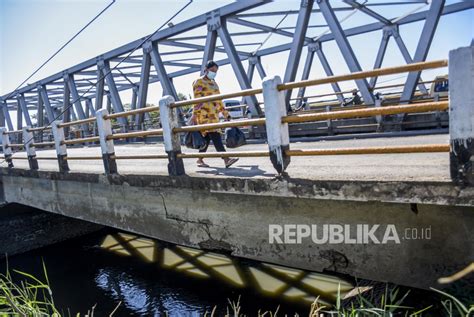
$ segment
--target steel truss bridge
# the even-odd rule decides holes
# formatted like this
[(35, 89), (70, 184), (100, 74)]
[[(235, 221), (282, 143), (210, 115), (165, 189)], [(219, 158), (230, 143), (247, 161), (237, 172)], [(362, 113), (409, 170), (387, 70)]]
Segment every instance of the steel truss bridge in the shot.
[[(333, 75), (332, 68), (326, 57), (323, 49), (326, 42), (335, 41), (350, 71), (357, 72), (363, 70), (348, 38), (366, 33), (383, 33), (373, 68), (381, 68), (389, 40), (393, 38), (407, 63), (425, 61), (439, 21), (442, 16), (474, 8), (474, 1), (462, 1), (446, 4), (444, 0), (422, 1), (415, 0), (407, 1), (362, 2), (358, 0), (348, 0), (338, 3), (327, 0), (304, 0), (294, 3), (298, 10), (274, 11), (272, 1), (260, 0), (245, 0), (226, 5), (154, 33), (148, 40), (141, 38), (0, 97), (0, 124), (14, 130), (10, 112), (17, 111), (17, 129), (27, 126), (46, 127), (59, 116), (62, 121), (82, 120), (95, 116), (95, 111), (104, 107), (104, 96), (111, 112), (124, 112), (124, 103), (119, 93), (125, 90), (132, 90), (131, 109), (145, 108), (149, 85), (158, 81), (161, 85), (164, 94), (178, 98), (172, 79), (185, 75), (202, 71), (204, 62), (215, 58), (220, 66), (230, 64), (241, 89), (249, 89), (256, 69), (261, 78), (267, 76), (261, 58), (289, 50), (283, 82), (292, 82), (296, 80), (298, 66), (302, 59), (303, 49), (307, 50), (301, 80), (307, 80), (316, 54), (327, 76)], [(414, 56), (409, 53), (399, 29), (400, 26), (422, 21), (423, 26)], [(401, 103), (411, 101), (418, 85), (419, 91), (426, 92), (426, 87), (420, 81), (420, 71), (409, 73), (400, 96)], [(355, 27), (344, 29), (337, 14), (341, 11), (350, 13), (360, 11), (372, 22)], [(366, 105), (374, 104), (374, 90), (378, 77), (354, 81)], [(140, 127), (148, 113), (118, 118), (120, 124), (125, 131)], [(295, 26), (285, 27), (263, 24), (267, 17), (272, 17), (271, 21), (279, 21), (290, 15), (296, 15)], [(262, 116), (262, 110), (255, 95), (245, 97), (245, 102), (254, 117)], [(407, 12), (400, 17), (385, 17), (375, 11), (380, 6), (393, 8), (393, 12)], [(332, 88), (339, 101), (344, 100), (338, 83), (331, 83)], [(305, 97), (305, 87), (298, 89), (296, 102), (299, 106)], [(281, 39), (278, 45), (265, 45), (270, 34)], [(245, 42), (249, 35), (262, 40), (254, 43)], [(292, 93), (290, 89), (286, 94), (286, 103), (289, 104)], [(88, 127), (85, 123), (82, 127), (84, 134), (89, 134)], [(31, 112), (36, 114), (37, 123), (33, 125)], [(310, 35), (315, 29), (320, 35), (314, 37)], [(236, 25), (241, 27), (238, 32), (231, 31)], [(325, 21), (319, 24), (312, 24), (311, 21)], [(413, 10), (413, 4), (417, 5), (417, 10)]]

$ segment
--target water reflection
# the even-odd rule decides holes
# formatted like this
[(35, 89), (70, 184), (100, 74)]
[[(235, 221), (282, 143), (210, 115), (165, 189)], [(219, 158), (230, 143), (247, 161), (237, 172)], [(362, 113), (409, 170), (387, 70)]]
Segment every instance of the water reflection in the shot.
[[(174, 246), (126, 233), (117, 232), (107, 235), (100, 247), (124, 256), (135, 257), (163, 269), (183, 273), (195, 279), (211, 280), (215, 282), (219, 281), (231, 287), (238, 289), (257, 289), (261, 294), (281, 300), (311, 304), (318, 296), (321, 303), (329, 305), (335, 301), (339, 290), (343, 296), (351, 293), (354, 288), (352, 284), (338, 277), (301, 270), (270, 264), (243, 260), (236, 258), (181, 246)], [(119, 298), (133, 311), (142, 312), (160, 311), (159, 307), (170, 312), (178, 312), (185, 304), (176, 298), (167, 294), (160, 300), (152, 297), (132, 278), (123, 273), (114, 274), (106, 270), (101, 270), (96, 279), (98, 286), (113, 293), (114, 297)]]

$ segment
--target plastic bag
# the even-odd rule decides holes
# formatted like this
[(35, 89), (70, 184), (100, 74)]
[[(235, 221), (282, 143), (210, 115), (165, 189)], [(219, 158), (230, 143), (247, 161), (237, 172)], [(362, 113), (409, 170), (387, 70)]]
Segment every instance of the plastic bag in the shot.
[(226, 139), (226, 146), (229, 148), (235, 148), (243, 145), (246, 144), (246, 141), (244, 133), (238, 128), (237, 127), (234, 127), (226, 129), (225, 133)]
[(200, 132), (198, 131), (194, 131), (190, 132), (187, 132), (185, 136), (185, 145), (187, 148), (196, 149), (200, 149), (206, 146), (206, 142), (204, 138)]

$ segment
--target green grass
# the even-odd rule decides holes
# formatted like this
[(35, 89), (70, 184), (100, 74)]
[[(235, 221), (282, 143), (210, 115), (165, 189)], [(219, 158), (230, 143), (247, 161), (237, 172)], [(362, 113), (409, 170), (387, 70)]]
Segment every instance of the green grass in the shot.
[[(339, 292), (333, 307), (325, 307), (318, 303), (317, 298), (309, 308), (309, 317), (318, 317), (335, 316), (339, 317), (378, 316), (384, 317), (395, 316), (431, 316), (435, 315), (452, 316), (474, 316), (474, 304), (461, 303), (461, 300), (446, 292), (435, 289), (431, 289), (440, 295), (442, 299), (439, 306), (444, 312), (434, 311), (440, 309), (430, 306), (417, 310), (404, 304), (410, 295), (409, 291), (401, 294), (399, 288), (392, 288), (386, 287), (385, 292), (374, 299), (367, 296), (367, 293), (359, 294), (350, 301), (343, 301)], [(5, 274), (0, 274), (0, 317), (13, 316), (32, 316), (37, 317), (48, 316), (59, 317), (72, 315), (65, 315), (55, 306), (46, 268), (43, 262), (43, 281), (28, 273), (16, 270), (10, 270), (7, 262), (7, 269)], [(240, 296), (237, 301), (228, 301), (225, 316), (232, 316), (236, 317), (245, 316), (241, 312)], [(255, 316), (264, 317), (262, 316), (273, 317), (278, 315), (278, 308), (274, 311), (255, 311)], [(78, 314), (74, 316), (94, 317), (94, 306), (85, 315)], [(213, 310), (205, 313), (205, 317), (216, 316), (217, 305)], [(109, 316), (113, 315), (119, 307), (119, 303)]]

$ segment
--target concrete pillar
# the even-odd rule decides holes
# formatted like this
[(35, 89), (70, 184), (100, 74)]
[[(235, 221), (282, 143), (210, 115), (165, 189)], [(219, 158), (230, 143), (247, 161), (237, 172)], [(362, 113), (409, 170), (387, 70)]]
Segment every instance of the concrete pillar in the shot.
[(165, 150), (168, 155), (169, 162), (168, 165), (168, 169), (169, 175), (174, 176), (184, 175), (185, 171), (182, 158), (177, 157), (181, 152), (181, 143), (179, 134), (173, 133), (173, 129), (179, 127), (179, 120), (178, 109), (170, 107), (175, 101), (173, 97), (169, 96), (165, 96), (160, 99), (159, 105), (160, 109), (160, 120), (163, 131), (163, 135)]
[(464, 186), (470, 184), (474, 184), (473, 159), (474, 149), (474, 51), (474, 46), (469, 46), (450, 51), (449, 58), (449, 125), (451, 152), (450, 153), (450, 168), (451, 178), (457, 185)]
[(51, 123), (52, 131), (54, 139), (56, 152), (58, 160), (59, 170), (61, 172), (68, 172), (69, 168), (67, 160), (67, 151), (66, 146), (63, 142), (65, 141), (64, 128), (60, 127), (61, 120), (56, 120)]
[(279, 174), (283, 173), (290, 162), (290, 157), (285, 154), (285, 151), (289, 149), (289, 133), (288, 124), (281, 122), (282, 117), (287, 115), (287, 110), (285, 104), (285, 99), (284, 92), (278, 91), (277, 86), (281, 83), (281, 79), (278, 75), (273, 77), (266, 77), (263, 81), (263, 94), (265, 107), (266, 129), (271, 162)]
[(6, 133), (7, 129), (4, 127), (0, 127), (0, 135), (2, 143), (3, 152), (5, 161), (9, 164), (8, 165), (9, 169), (14, 167), (12, 159), (12, 154), (13, 154), (12, 150), (10, 146), (10, 139), (8, 134)]
[(117, 173), (117, 167), (116, 162), (114, 157), (115, 155), (114, 144), (113, 140), (107, 140), (108, 136), (113, 134), (111, 120), (105, 118), (110, 112), (106, 109), (100, 109), (96, 111), (96, 118), (98, 134), (99, 135), (103, 161), (105, 172), (107, 175)]
[(33, 133), (29, 131), (30, 126), (26, 126), (28, 127), (23, 127), (22, 131), (25, 148), (26, 154), (27, 152), (28, 161), (30, 169), (34, 170), (38, 170), (38, 162), (36, 158), (36, 153), (34, 145), (33, 146), (34, 138)]

